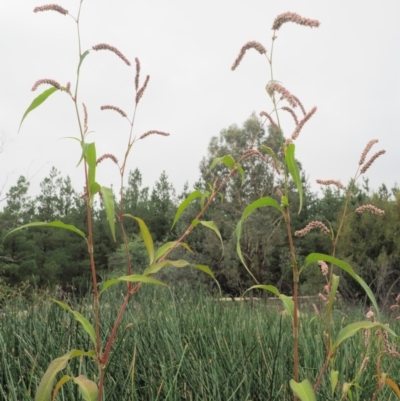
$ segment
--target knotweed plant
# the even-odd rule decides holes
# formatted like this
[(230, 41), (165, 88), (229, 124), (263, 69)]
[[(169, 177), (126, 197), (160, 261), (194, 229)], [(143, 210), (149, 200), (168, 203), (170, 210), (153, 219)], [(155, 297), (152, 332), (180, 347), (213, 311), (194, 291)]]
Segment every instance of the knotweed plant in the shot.
[[(73, 349), (64, 355), (53, 360), (42, 378), (36, 391), (35, 400), (40, 401), (56, 400), (59, 391), (65, 383), (72, 382), (79, 386), (82, 397), (85, 401), (105, 400), (104, 389), (105, 374), (122, 317), (132, 297), (143, 284), (166, 285), (150, 276), (167, 266), (174, 266), (178, 268), (193, 266), (215, 279), (213, 274), (207, 266), (196, 264), (191, 264), (185, 260), (172, 260), (168, 258), (171, 252), (179, 246), (191, 252), (190, 248), (184, 241), (196, 225), (200, 224), (212, 230), (220, 237), (219, 231), (213, 222), (203, 220), (204, 213), (211, 203), (233, 174), (241, 168), (238, 164), (234, 166), (230, 175), (221, 182), (215, 181), (206, 192), (196, 191), (178, 208), (174, 223), (193, 199), (201, 198), (201, 208), (190, 225), (176, 241), (169, 242), (156, 249), (146, 224), (140, 217), (124, 213), (124, 181), (127, 165), (127, 161), (134, 144), (152, 135), (168, 137), (169, 133), (155, 129), (139, 134), (135, 133), (135, 120), (139, 106), (150, 80), (149, 74), (142, 80), (140, 58), (134, 58), (135, 77), (132, 92), (132, 110), (130, 114), (115, 105), (95, 105), (105, 112), (111, 112), (127, 121), (127, 130), (126, 149), (121, 158), (109, 153), (97, 156), (95, 143), (89, 140), (90, 128), (88, 105), (80, 99), (79, 89), (82, 69), (88, 56), (95, 57), (97, 51), (105, 51), (118, 58), (128, 67), (132, 66), (130, 60), (117, 48), (105, 43), (96, 44), (84, 51), (81, 49), (80, 16), (84, 0), (76, 0), (79, 4), (77, 15), (70, 14), (68, 10), (57, 4), (44, 5), (34, 8), (35, 14), (50, 11), (72, 18), (77, 28), (78, 45), (75, 83), (68, 82), (64, 85), (52, 78), (39, 79), (31, 86), (34, 92), (46, 87), (32, 102), (22, 117), (20, 127), (28, 115), (56, 92), (60, 92), (69, 98), (72, 112), (76, 119), (78, 128), (77, 137), (73, 138), (79, 143), (80, 164), (84, 175), (85, 189), (81, 197), (85, 200), (87, 215), (87, 228), (85, 232), (72, 225), (62, 221), (36, 222), (15, 228), (6, 235), (27, 227), (51, 227), (68, 230), (78, 235), (86, 242), (90, 262), (94, 304), (93, 309), (93, 321), (59, 300), (53, 301), (72, 315), (89, 337), (91, 346), (83, 350)], [(102, 285), (98, 284), (94, 250), (93, 213), (96, 199), (100, 201), (105, 210), (112, 238), (116, 241), (116, 229), (120, 231), (126, 254), (126, 275), (106, 281)], [(124, 298), (107, 339), (103, 341), (101, 335), (103, 331), (100, 320), (101, 294), (110, 287), (122, 282), (126, 285)], [(124, 225), (124, 219), (131, 219), (138, 224), (148, 255), (148, 265), (142, 274), (134, 274), (129, 251), (127, 234)], [(103, 169), (107, 161), (109, 167), (118, 169), (120, 177), (119, 203), (115, 204), (111, 189), (100, 184), (95, 177), (100, 164)], [(76, 376), (69, 374), (60, 375), (67, 367), (70, 359), (88, 357), (98, 366), (98, 373), (91, 378), (81, 373)]]
[[(247, 217), (260, 207), (269, 207), (277, 210), (285, 222), (293, 277), (293, 298), (280, 293), (275, 286), (258, 283), (245, 292), (255, 289), (268, 290), (281, 299), (285, 308), (292, 318), (293, 336), (293, 379), (289, 382), (295, 398), (304, 401), (316, 400), (320, 384), (329, 369), (333, 398), (341, 390), (341, 399), (353, 399), (352, 390), (360, 376), (366, 369), (370, 356), (365, 357), (355, 378), (350, 383), (344, 378), (338, 378), (339, 373), (335, 368), (335, 355), (343, 342), (363, 330), (369, 335), (371, 331), (377, 331), (377, 335), (384, 347), (384, 353), (396, 356), (393, 345), (389, 343), (388, 334), (397, 335), (380, 321), (378, 306), (373, 293), (364, 281), (347, 262), (336, 258), (339, 237), (342, 232), (344, 222), (351, 213), (374, 213), (378, 217), (385, 212), (372, 205), (363, 205), (353, 211), (349, 211), (349, 202), (354, 190), (356, 181), (367, 172), (372, 165), (386, 150), (380, 150), (369, 157), (370, 149), (379, 141), (375, 139), (368, 143), (361, 155), (356, 173), (347, 190), (341, 182), (333, 179), (316, 181), (323, 186), (332, 185), (345, 192), (345, 200), (337, 231), (320, 221), (312, 221), (301, 230), (294, 232), (291, 221), (293, 199), (290, 199), (289, 185), (291, 180), (296, 185), (300, 206), (297, 212), (301, 212), (303, 200), (302, 182), (295, 155), (295, 143), (304, 127), (316, 112), (316, 107), (306, 109), (300, 100), (280, 82), (275, 81), (273, 67), (273, 52), (277, 37), (277, 32), (288, 22), (316, 29), (321, 24), (317, 20), (304, 18), (292, 11), (279, 15), (274, 21), (272, 27), (272, 40), (269, 52), (264, 45), (256, 41), (247, 42), (241, 49), (232, 66), (232, 70), (238, 68), (247, 51), (254, 50), (266, 59), (270, 73), (270, 80), (266, 86), (266, 91), (272, 103), (270, 112), (263, 111), (259, 114), (264, 120), (264, 124), (269, 124), (277, 130), (280, 136), (280, 150), (277, 154), (270, 148), (263, 146), (260, 150), (264, 152), (283, 172), (278, 191), (280, 202), (269, 196), (260, 198), (246, 207), (236, 228), (238, 256), (253, 280), (257, 281), (246, 264), (241, 251), (240, 243), (243, 226)], [(299, 280), (303, 272), (314, 264), (318, 264), (322, 274), (326, 279), (326, 284), (319, 296), (325, 303), (325, 310), (322, 314), (314, 304), (315, 311), (321, 321), (325, 337), (326, 358), (314, 383), (307, 378), (299, 378), (299, 311), (298, 296)], [(331, 333), (332, 311), (338, 293), (339, 279), (336, 268), (341, 269), (350, 275), (365, 291), (373, 307), (373, 319), (352, 323), (342, 329), (334, 339)], [(293, 236), (304, 237), (312, 230), (319, 230), (322, 234), (332, 236), (332, 255), (312, 253), (307, 256), (303, 264), (299, 264), (294, 245)], [(284, 137), (280, 117), (282, 113), (288, 113), (294, 121), (294, 127), (290, 136)], [(397, 385), (387, 376), (387, 372), (383, 373), (378, 369), (378, 379), (377, 394), (385, 383), (389, 385), (400, 395)], [(378, 352), (377, 363), (379, 367), (382, 352)], [(255, 154), (259, 149), (250, 149), (247, 154)], [(366, 348), (368, 356), (370, 348)]]

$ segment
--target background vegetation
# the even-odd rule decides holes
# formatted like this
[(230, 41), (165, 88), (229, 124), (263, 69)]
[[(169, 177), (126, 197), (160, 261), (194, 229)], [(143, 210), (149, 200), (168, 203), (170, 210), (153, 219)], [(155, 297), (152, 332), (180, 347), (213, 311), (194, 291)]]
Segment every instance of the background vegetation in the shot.
[[(337, 256), (348, 262), (373, 290), (381, 304), (388, 305), (389, 297), (400, 290), (400, 206), (400, 188), (388, 189), (383, 182), (377, 191), (369, 189), (368, 181), (364, 180), (351, 198), (351, 209), (370, 202), (386, 212), (378, 219), (367, 213), (351, 215), (346, 221)], [(199, 227), (186, 239), (194, 254), (184, 256), (186, 260), (208, 265), (217, 277), (225, 294), (238, 296), (253, 283), (237, 257), (235, 229), (245, 206), (262, 196), (269, 196), (280, 199), (276, 192), (279, 182), (272, 165), (256, 158), (248, 158), (242, 163), (247, 176), (243, 185), (239, 175), (234, 177), (223, 191), (220, 201), (213, 203), (207, 212), (207, 219), (214, 221), (219, 229), (224, 243), (223, 253), (219, 240), (212, 231)], [(72, 285), (83, 295), (86, 291), (90, 268), (87, 251), (80, 239), (68, 231), (42, 228), (32, 228), (6, 238), (0, 245), (0, 299), (5, 297), (9, 288), (26, 283), (32, 288), (60, 285), (69, 292)], [(53, 167), (40, 185), (41, 193), (33, 197), (29, 193), (29, 182), (22, 175), (9, 190), (0, 215), (0, 237), (13, 228), (30, 222), (61, 220), (84, 230), (86, 223), (86, 208), (80, 189), (73, 188), (70, 180)], [(273, 212), (260, 209), (248, 218), (242, 238), (242, 251), (247, 264), (256, 278), (263, 283), (274, 283), (280, 292), (290, 295), (292, 276), (285, 227)], [(191, 192), (188, 185), (178, 195), (164, 170), (152, 188), (143, 187), (140, 169), (130, 170), (124, 197), (124, 212), (143, 218), (148, 226), (155, 242), (160, 244), (175, 238), (187, 227), (199, 206), (196, 202), (188, 208), (172, 231), (171, 227), (177, 205)], [(229, 154), (235, 158), (249, 148), (253, 140), (270, 147), (278, 152), (279, 144), (277, 134), (270, 126), (268, 131), (262, 130), (259, 118), (253, 115), (240, 127), (233, 125), (223, 130), (210, 141), (207, 154), (201, 163), (199, 179), (193, 187), (202, 189), (218, 175), (224, 174), (223, 167), (218, 166), (207, 176), (207, 169), (214, 158)], [(293, 215), (294, 229), (300, 229), (313, 220), (328, 222), (335, 228), (344, 198), (341, 193), (325, 186), (317, 193), (312, 191), (303, 169), (304, 204), (303, 213)], [(120, 237), (115, 244), (111, 239), (105, 212), (96, 207), (94, 219), (95, 258), (100, 272), (117, 271), (125, 266), (125, 258)], [(312, 252), (331, 253), (329, 237), (313, 231), (303, 238), (294, 238), (297, 254), (300, 259)], [(146, 251), (135, 222), (126, 221), (131, 255), (137, 273), (142, 272), (147, 262)], [(160, 273), (167, 282), (172, 284), (185, 282), (189, 286), (197, 286), (200, 281), (211, 288), (215, 284), (201, 273), (188, 269), (172, 269)], [(322, 288), (323, 278), (317, 268), (308, 270), (301, 276), (301, 295), (316, 294)], [(343, 276), (341, 280), (341, 294), (350, 299), (362, 297), (364, 293), (357, 284)], [(181, 257), (182, 250), (176, 250), (174, 256)]]

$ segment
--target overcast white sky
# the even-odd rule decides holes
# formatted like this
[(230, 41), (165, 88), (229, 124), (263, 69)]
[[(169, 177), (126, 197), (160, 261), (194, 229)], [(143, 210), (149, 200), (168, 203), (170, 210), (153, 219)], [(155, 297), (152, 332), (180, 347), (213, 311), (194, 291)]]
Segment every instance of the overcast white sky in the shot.
[[(271, 103), (264, 89), (270, 74), (265, 59), (253, 51), (249, 52), (237, 70), (233, 73), (230, 68), (241, 46), (249, 40), (260, 40), (269, 51), (274, 17), (283, 12), (292, 11), (321, 22), (320, 28), (312, 29), (286, 23), (278, 33), (274, 52), (275, 78), (301, 99), (307, 110), (316, 105), (318, 110), (297, 139), (297, 154), (312, 182), (316, 179), (339, 179), (345, 184), (355, 171), (361, 151), (369, 140), (376, 138), (380, 141), (374, 150), (387, 149), (387, 154), (380, 158), (369, 171), (371, 185), (376, 188), (384, 181), (389, 187), (400, 180), (399, 170), (400, 60), (400, 2), (396, 0), (339, 0), (333, 1), (311, 0), (112, 0), (84, 0), (81, 19), (83, 50), (104, 41), (120, 49), (132, 63), (137, 56), (141, 61), (142, 75), (151, 74), (150, 82), (139, 108), (135, 132), (139, 135), (152, 128), (172, 133), (169, 138), (153, 136), (137, 143), (129, 162), (129, 169), (140, 167), (145, 185), (152, 186), (164, 168), (179, 194), (186, 180), (192, 186), (199, 176), (198, 164), (205, 154), (210, 138), (233, 123), (241, 125), (253, 111), (271, 110)], [(12, 140), (0, 156), (0, 188), (8, 180), (4, 192), (22, 173), (31, 179), (33, 194), (52, 165), (72, 177), (76, 189), (83, 188), (82, 168), (74, 168), (81, 153), (77, 142), (59, 138), (78, 135), (72, 103), (64, 93), (56, 93), (27, 117), (19, 134), (18, 127), (23, 113), (38, 93), (29, 91), (37, 79), (52, 78), (64, 85), (68, 81), (74, 83), (77, 63), (76, 30), (73, 19), (54, 12), (33, 13), (33, 7), (45, 4), (39, 1), (1, 0), (0, 7), (0, 128), (3, 135)], [(99, 111), (102, 104), (113, 104), (130, 113), (133, 108), (135, 68), (127, 66), (110, 52), (92, 52), (83, 64), (80, 98), (88, 106), (91, 137), (96, 143), (98, 155), (111, 151), (121, 160), (130, 127), (118, 114)], [(98, 181), (103, 185), (118, 185), (116, 168), (110, 163), (99, 168)], [(79, 0), (60, 0), (58, 4), (75, 14)], [(290, 119), (284, 121), (284, 130), (288, 133), (294, 128)]]

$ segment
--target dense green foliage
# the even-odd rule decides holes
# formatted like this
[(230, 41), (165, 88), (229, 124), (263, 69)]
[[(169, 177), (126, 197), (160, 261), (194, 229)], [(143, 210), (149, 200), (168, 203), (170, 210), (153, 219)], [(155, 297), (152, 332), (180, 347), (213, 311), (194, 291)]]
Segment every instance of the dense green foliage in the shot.
[[(190, 261), (207, 265), (212, 269), (226, 294), (239, 295), (253, 283), (238, 259), (236, 248), (235, 228), (246, 205), (265, 195), (281, 201), (276, 189), (281, 186), (280, 179), (273, 164), (258, 157), (249, 157), (243, 161), (245, 180), (237, 173), (207, 211), (205, 219), (214, 221), (219, 229), (224, 243), (223, 250), (214, 232), (198, 226), (186, 239), (194, 254), (188, 254), (184, 249), (175, 251), (175, 257), (183, 257)], [(351, 198), (351, 209), (370, 202), (386, 212), (381, 218), (367, 213), (353, 214), (346, 220), (338, 257), (348, 261), (373, 289), (379, 301), (387, 304), (388, 295), (400, 290), (400, 247), (399, 243), (400, 197), (398, 188), (389, 191), (383, 183), (377, 192), (369, 190), (368, 181), (364, 181)], [(67, 231), (49, 228), (31, 228), (6, 238), (0, 246), (0, 286), (15, 286), (24, 282), (38, 288), (58, 284), (65, 289), (72, 284), (84, 291), (90, 271), (86, 246), (80, 238)], [(2, 238), (11, 229), (30, 222), (60, 220), (86, 231), (86, 207), (81, 195), (73, 186), (68, 176), (64, 177), (53, 167), (40, 185), (41, 191), (36, 197), (29, 197), (29, 183), (22, 175), (9, 190), (0, 217), (0, 234)], [(241, 246), (246, 263), (259, 282), (274, 285), (283, 293), (291, 294), (292, 283), (286, 228), (278, 214), (266, 208), (260, 208), (246, 221)], [(157, 245), (173, 240), (183, 233), (199, 210), (199, 200), (192, 202), (171, 232), (171, 226), (177, 206), (190, 192), (187, 185), (178, 196), (164, 171), (152, 189), (142, 186), (142, 176), (139, 168), (129, 172), (124, 192), (124, 212), (140, 217), (146, 222)], [(208, 184), (222, 179), (228, 170), (219, 164), (210, 174), (208, 168), (214, 158), (230, 154), (235, 159), (253, 144), (269, 146), (279, 154), (279, 137), (271, 127), (266, 131), (257, 117), (253, 115), (240, 127), (232, 125), (210, 140), (208, 151), (200, 165), (200, 177), (194, 188), (206, 189)], [(317, 194), (312, 192), (306, 178), (306, 174), (303, 170), (304, 206), (300, 215), (293, 213), (292, 222), (296, 231), (314, 219), (328, 222), (336, 229), (344, 199), (341, 192), (325, 187)], [(95, 258), (99, 272), (125, 268), (126, 255), (119, 237), (116, 244), (111, 238), (105, 212), (97, 206), (94, 217)], [(147, 262), (146, 251), (135, 220), (125, 220), (129, 241), (129, 245), (135, 273), (142, 272)], [(312, 252), (331, 253), (331, 246), (328, 236), (312, 230), (306, 237), (294, 239), (299, 259)], [(188, 269), (172, 270), (161, 273), (169, 283), (183, 281), (193, 286), (202, 281), (212, 286), (212, 282), (199, 273)], [(303, 295), (318, 293), (323, 282), (320, 272), (316, 268), (307, 270), (301, 277), (300, 289)], [(342, 293), (348, 297), (360, 297), (364, 294), (355, 283), (344, 276), (341, 281)], [(297, 210), (297, 196), (293, 196), (292, 209)]]
[[(175, 292), (158, 288), (144, 287), (135, 297), (123, 319), (120, 332), (115, 341), (115, 351), (107, 368), (106, 399), (111, 401), (130, 400), (211, 400), (215, 401), (272, 400), (292, 399), (288, 383), (292, 373), (292, 352), (291, 319), (279, 313), (280, 305), (268, 300), (249, 302), (221, 302), (197, 288), (196, 292), (175, 288)], [(71, 316), (52, 302), (48, 293), (28, 300), (18, 296), (3, 304), (0, 314), (0, 400), (25, 401), (31, 400), (40, 379), (51, 360), (74, 348), (86, 349), (90, 347), (88, 336)], [(301, 319), (300, 366), (302, 377), (314, 381), (325, 357), (319, 319), (305, 306)], [(335, 368), (340, 371), (340, 377), (353, 380), (365, 355), (363, 332), (346, 341), (335, 361)], [(118, 309), (115, 300), (121, 297), (117, 289), (104, 294), (102, 314), (102, 338), (107, 338)], [(369, 399), (376, 388), (374, 360), (359, 380), (360, 390), (355, 390), (355, 400)], [(347, 311), (343, 309), (334, 312), (333, 332), (335, 336), (340, 329), (355, 319), (364, 320), (360, 310)], [(89, 360), (79, 358), (70, 363), (71, 371), (79, 371), (91, 377), (96, 377), (96, 368)], [(339, 400), (341, 394), (337, 389), (335, 397), (331, 397), (329, 378), (325, 379), (318, 392), (320, 399)], [(80, 400), (76, 386), (66, 384), (61, 391), (60, 400)], [(90, 315), (92, 305), (90, 299), (70, 299), (74, 309)], [(394, 400), (396, 396), (387, 385), (379, 399)], [(384, 356), (381, 368), (386, 371), (392, 359)]]

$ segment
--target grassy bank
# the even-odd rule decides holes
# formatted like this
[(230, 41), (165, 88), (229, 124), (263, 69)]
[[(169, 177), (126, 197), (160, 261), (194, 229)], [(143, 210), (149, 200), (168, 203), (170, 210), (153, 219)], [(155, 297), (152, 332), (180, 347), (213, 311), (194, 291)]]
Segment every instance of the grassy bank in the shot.
[[(275, 310), (262, 300), (253, 304), (238, 302), (220, 302), (206, 295), (187, 293), (175, 294), (166, 289), (142, 288), (129, 307), (113, 348), (114, 353), (107, 368), (106, 400), (218, 400), (225, 401), (288, 400), (293, 398), (288, 383), (293, 374), (291, 319)], [(51, 360), (74, 348), (88, 349), (90, 345), (88, 337), (69, 314), (53, 303), (47, 294), (30, 299), (16, 298), (3, 304), (0, 313), (0, 399), (10, 401), (32, 400), (36, 388)], [(314, 381), (324, 361), (323, 331), (320, 326), (320, 320), (311, 312), (302, 313), (300, 339), (301, 377)], [(365, 355), (364, 337), (361, 331), (341, 348), (335, 362), (335, 369), (343, 372), (348, 382), (355, 377)], [(376, 388), (376, 366), (372, 361), (359, 380), (360, 389), (354, 392), (356, 400), (369, 400)], [(103, 330), (110, 330), (122, 296), (117, 290), (104, 295), (102, 312)], [(76, 358), (66, 373), (71, 375), (86, 374), (92, 379), (97, 373), (91, 360)], [(353, 314), (359, 314), (358, 319), (366, 319), (360, 310), (351, 312), (335, 311), (333, 333), (356, 318)], [(332, 398), (328, 373), (318, 393), (318, 399), (340, 399), (341, 395), (338, 389)], [(59, 394), (58, 400), (81, 400), (77, 388), (67, 383)], [(86, 314), (91, 312), (90, 300), (72, 300), (74, 308)], [(387, 387), (379, 399), (397, 399), (391, 389)], [(382, 372), (391, 360), (382, 357)], [(104, 338), (109, 334), (103, 331)]]

